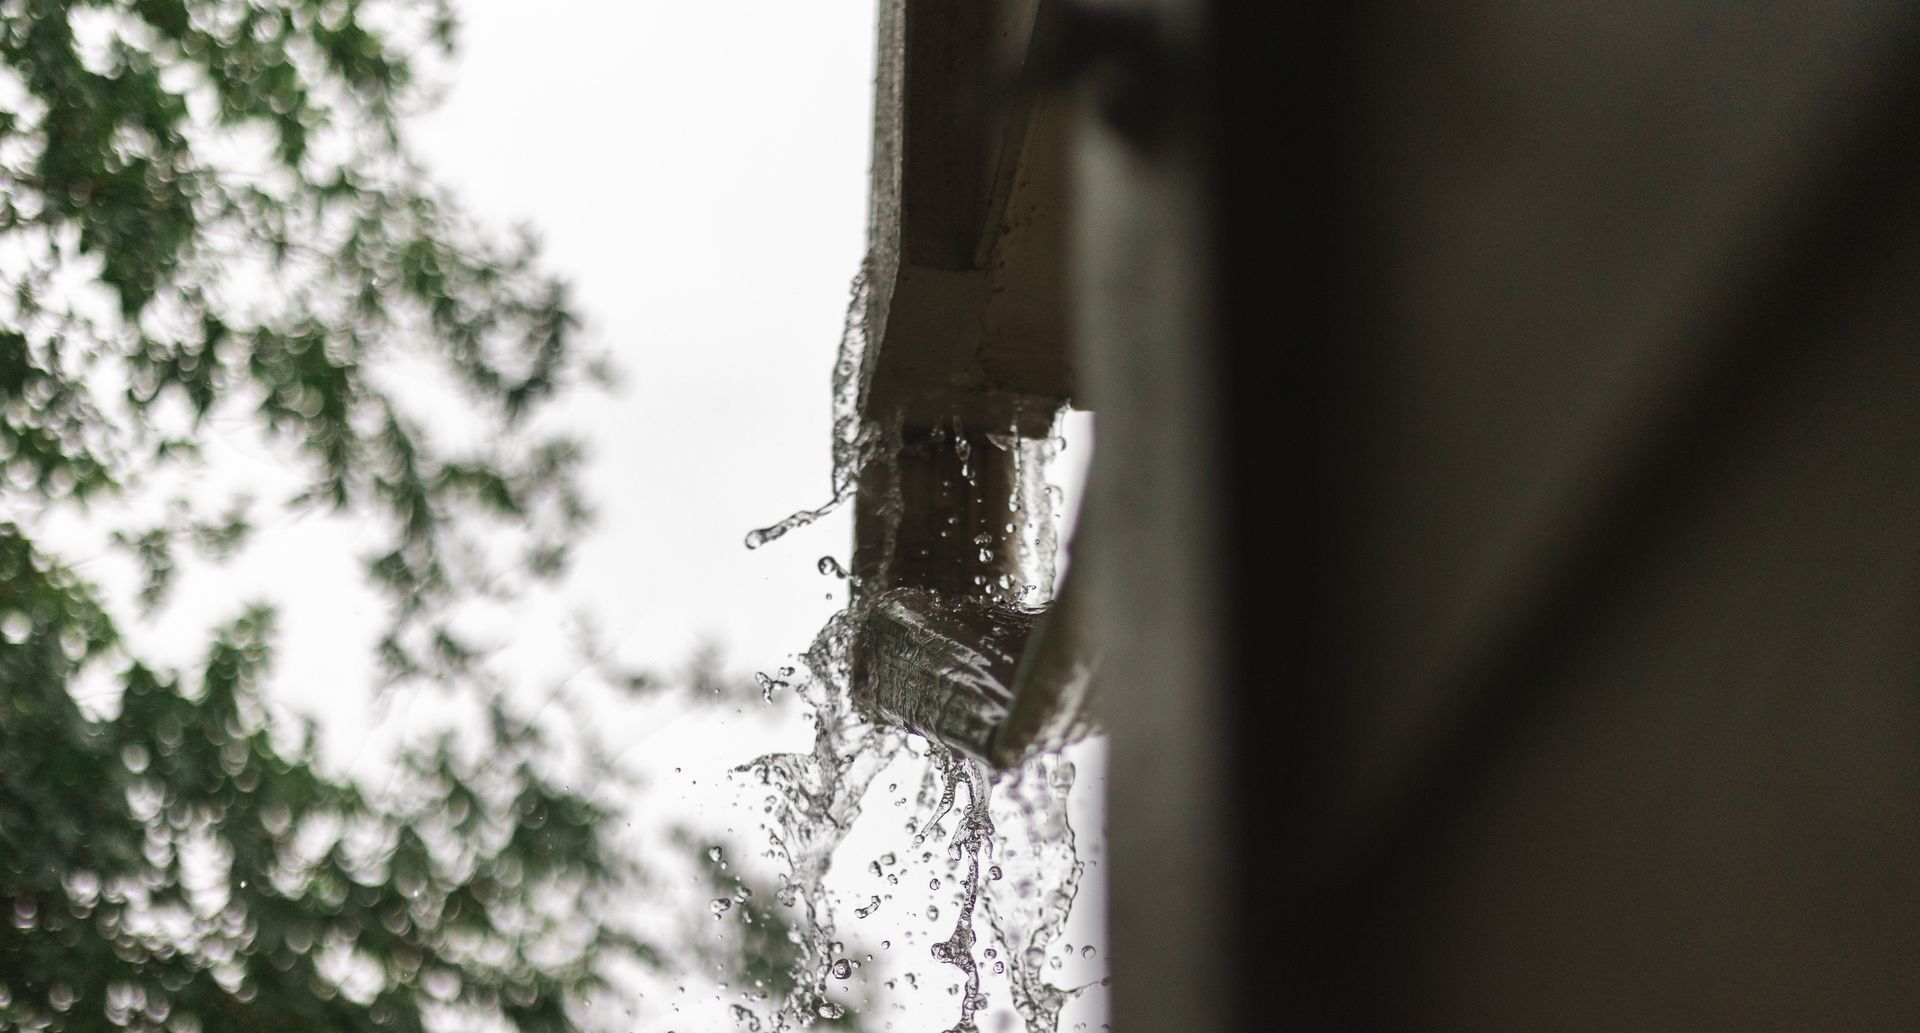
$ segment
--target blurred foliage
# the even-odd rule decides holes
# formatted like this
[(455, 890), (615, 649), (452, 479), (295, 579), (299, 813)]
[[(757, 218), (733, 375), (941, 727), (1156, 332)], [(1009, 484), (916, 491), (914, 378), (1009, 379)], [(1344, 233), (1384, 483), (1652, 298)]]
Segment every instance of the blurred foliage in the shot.
[[(588, 514), (576, 487), (577, 445), (539, 429), (539, 412), (595, 375), (577, 347), (562, 285), (539, 271), (528, 239), (493, 234), (462, 215), (409, 156), (400, 118), (424, 99), (421, 68), (451, 51), (455, 23), (444, 0), (0, 0), (0, 1029), (233, 1031), (566, 1030), (608, 956), (648, 952), (610, 923), (612, 895), (630, 873), (603, 837), (609, 814), (547, 773), (552, 744), (511, 714), (477, 667), (487, 650), (454, 631), (453, 609), (500, 589), (503, 571), (553, 576)], [(248, 426), (284, 451), (307, 487), (280, 505), (350, 516), (378, 542), (362, 560), (392, 619), (377, 649), (384, 681), (458, 688), (480, 704), (479, 731), (408, 749), (388, 790), (375, 794), (318, 768), (311, 733), (269, 719), (262, 693), (273, 648), (272, 610), (239, 603), (188, 670), (143, 661), (122, 632), (166, 599), (183, 544), (216, 556), (242, 548), (255, 519), (245, 499), (213, 518), (176, 508), (151, 525), (118, 529), (113, 538), (144, 572), (136, 613), (119, 613), (48, 544), (48, 526), (195, 465), (212, 426)], [(394, 369), (435, 368), (461, 432), (411, 412)]]

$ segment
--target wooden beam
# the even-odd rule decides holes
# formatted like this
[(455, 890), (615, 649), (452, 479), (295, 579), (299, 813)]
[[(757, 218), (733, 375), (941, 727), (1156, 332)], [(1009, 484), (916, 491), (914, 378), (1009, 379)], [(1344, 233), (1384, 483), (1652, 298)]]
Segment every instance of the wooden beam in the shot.
[[(1073, 663), (1023, 661), (1035, 615), (1012, 605), (1023, 578), (1018, 550), (1026, 524), (1017, 439), (1046, 436), (1074, 391), (1064, 287), (1068, 200), (1065, 140), (1072, 110), (1046, 94), (1032, 52), (1057, 19), (1053, 0), (1007, 0), (977, 4), (882, 0), (866, 348), (862, 373), (861, 418), (883, 445), (858, 478), (855, 523), (855, 571), (868, 607), (853, 650), (855, 696), (872, 716), (922, 732), (989, 762), (1004, 764), (1055, 724), (1031, 702), (1021, 713), (1019, 743), (1002, 742), (1018, 670), (1071, 674)], [(1057, 621), (1049, 640), (1059, 647), (1076, 641)]]
[(1028, 56), (1037, 32), (1044, 36), (1054, 16), (1052, 0), (1009, 0), (981, 5), (882, 0), (870, 236), (869, 336), (863, 409), (871, 419), (925, 429), (959, 420), (964, 427), (1036, 436), (1047, 432), (1057, 411), (1074, 397), (1063, 291), (1065, 219), (1064, 110), (1038, 101), (1041, 84)]

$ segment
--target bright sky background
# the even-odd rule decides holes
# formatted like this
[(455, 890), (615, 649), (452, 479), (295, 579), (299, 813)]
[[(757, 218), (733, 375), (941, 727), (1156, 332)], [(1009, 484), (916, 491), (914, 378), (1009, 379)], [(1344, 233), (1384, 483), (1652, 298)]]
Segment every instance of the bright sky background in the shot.
[(441, 177), (477, 212), (496, 222), (529, 222), (542, 237), (550, 266), (574, 283), (589, 340), (611, 352), (626, 377), (619, 394), (580, 413), (596, 453), (587, 478), (601, 505), (601, 531), (578, 554), (573, 584), (590, 597), (632, 660), (666, 665), (681, 661), (704, 639), (717, 640), (744, 662), (766, 662), (802, 647), (836, 606), (814, 564), (826, 552), (846, 558), (849, 531), (844, 513), (752, 554), (741, 546), (745, 533), (828, 497), (829, 380), (848, 290), (864, 253), (874, 22), (871, 2), (795, 3), (790, 0), (707, 0), (692, 4), (626, 0), (464, 0), (461, 62), (445, 105), (418, 125), (414, 141)]

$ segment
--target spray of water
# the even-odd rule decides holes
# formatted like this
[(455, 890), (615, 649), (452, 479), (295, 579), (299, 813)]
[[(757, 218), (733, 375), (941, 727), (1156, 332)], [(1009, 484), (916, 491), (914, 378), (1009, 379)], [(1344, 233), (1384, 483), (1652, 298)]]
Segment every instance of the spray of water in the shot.
[(866, 354), (869, 268), (864, 266), (852, 281), (835, 364), (833, 380), (833, 425), (831, 491), (828, 501), (819, 507), (800, 510), (768, 526), (750, 531), (745, 538), (745, 547), (755, 549), (814, 522), (834, 511), (850, 497), (861, 468), (875, 453), (878, 443), (865, 431), (860, 417), (864, 359)]
[(989, 794), (987, 774), (983, 766), (952, 751), (938, 748), (935, 753), (945, 784), (940, 807), (927, 823), (934, 829), (953, 806), (957, 790), (964, 785), (968, 792), (968, 802), (948, 849), (949, 863), (965, 862), (968, 869), (961, 888), (961, 902), (950, 937), (930, 948), (933, 959), (958, 969), (964, 978), (958, 1023), (947, 1033), (972, 1033), (976, 1028), (973, 1015), (987, 1003), (981, 991), (979, 965), (974, 953), (975, 940), (974, 916), (980, 893), (982, 855), (991, 850), (994, 830), (988, 807)]
[[(844, 612), (824, 629), (807, 656), (807, 672), (796, 679), (797, 694), (810, 707), (815, 741), (810, 752), (763, 755), (735, 770), (762, 788), (768, 801), (766, 832), (785, 869), (777, 901), (789, 909), (799, 951), (791, 991), (771, 1023), (775, 1030), (803, 1028), (841, 1013), (828, 994), (834, 979), (844, 979), (834, 896), (826, 885), (826, 875), (877, 787), (877, 775), (920, 779), (923, 787), (904, 834), (865, 867), (889, 891), (885, 899), (908, 897), (909, 904), (885, 904), (889, 916), (914, 911), (937, 923), (952, 908), (944, 937), (928, 947), (927, 962), (952, 969), (959, 977), (957, 1013), (947, 1033), (976, 1033), (975, 1017), (989, 1002), (988, 984), (1001, 987), (1029, 1033), (1054, 1033), (1064, 1005), (1090, 987), (1060, 987), (1048, 979), (1084, 870), (1067, 812), (1074, 766), (1057, 755), (1043, 755), (997, 777), (973, 759), (904, 732), (875, 726), (853, 711), (845, 682), (845, 648), (851, 618)], [(923, 898), (913, 878), (902, 884), (901, 874), (916, 856), (937, 872)], [(882, 912), (882, 896), (861, 894), (848, 904), (856, 923)], [(913, 938), (905, 931), (891, 934), (905, 943)]]
[(1062, 1007), (1097, 984), (1065, 989), (1047, 980), (1045, 964), (1072, 910), (1085, 869), (1066, 807), (1074, 781), (1074, 765), (1057, 755), (1043, 755), (1004, 775), (996, 787), (998, 822), (1006, 842), (1020, 844), (1005, 851), (1002, 863), (991, 868), (984, 900), (992, 935), (1008, 959), (1007, 980), (1011, 1001), (1029, 1031), (1056, 1031)]
[(835, 1017), (839, 1007), (826, 997), (835, 956), (835, 923), (824, 879), (835, 852), (852, 827), (875, 775), (891, 761), (905, 739), (901, 733), (869, 724), (854, 713), (846, 686), (847, 653), (851, 630), (851, 611), (843, 611), (824, 627), (805, 656), (807, 672), (796, 687), (809, 709), (815, 737), (811, 752), (764, 755), (734, 770), (767, 790), (770, 839), (785, 866), (777, 902), (795, 911), (792, 921), (800, 950), (794, 973), (794, 986), (776, 1018), (776, 1030), (811, 1025), (814, 1016)]
[[(943, 902), (952, 908), (950, 930), (928, 948), (927, 960), (958, 972), (957, 1015), (948, 1033), (976, 1033), (976, 1017), (989, 1003), (988, 984), (1001, 985), (1029, 1033), (1055, 1033), (1063, 1006), (1088, 987), (1062, 988), (1046, 977), (1057, 961), (1049, 958), (1071, 911), (1084, 869), (1066, 811), (1074, 767), (1056, 754), (1044, 754), (997, 776), (975, 760), (899, 730), (872, 724), (854, 707), (850, 683), (852, 636), (876, 601), (856, 591), (848, 608), (828, 622), (805, 655), (805, 671), (794, 678), (795, 694), (809, 709), (814, 735), (810, 751), (762, 756), (735, 770), (764, 789), (769, 840), (785, 869), (777, 902), (792, 910), (791, 926), (799, 949), (790, 992), (771, 1021), (775, 1030), (800, 1029), (843, 1014), (829, 996), (832, 979), (845, 980), (854, 966), (840, 956), (834, 902), (826, 877), (881, 772), (904, 769), (923, 786), (903, 841), (893, 843), (867, 867), (887, 895), (858, 894), (853, 921), (906, 911), (938, 923)], [(746, 536), (747, 547), (758, 547), (827, 514), (851, 496), (864, 463), (889, 460), (899, 430), (862, 424), (860, 414), (866, 345), (867, 275), (854, 280), (835, 370), (832, 498), (823, 506), (801, 511)], [(1056, 491), (1045, 480), (1046, 464), (1058, 448), (1054, 439), (1028, 439), (988, 434), (990, 444), (1017, 452), (1019, 487), (1008, 503), (1009, 523), (1024, 525), (1019, 552), (1023, 584), (994, 585), (1008, 600), (1047, 598), (1054, 588)], [(901, 883), (896, 854), (933, 864), (937, 848), (947, 879), (931, 878), (919, 907), (883, 903), (917, 890)], [(837, 561), (821, 560), (821, 572), (845, 576)], [(917, 989), (919, 973), (908, 971), (903, 979)]]

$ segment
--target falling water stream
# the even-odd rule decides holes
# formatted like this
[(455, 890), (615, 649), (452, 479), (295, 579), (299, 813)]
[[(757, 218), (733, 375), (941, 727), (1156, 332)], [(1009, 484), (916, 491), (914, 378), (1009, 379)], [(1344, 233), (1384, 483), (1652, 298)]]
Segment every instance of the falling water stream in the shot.
[[(772, 1017), (773, 1028), (786, 1031), (844, 1015), (833, 994), (864, 962), (848, 957), (839, 935), (842, 922), (902, 929), (880, 942), (889, 951), (895, 937), (907, 948), (917, 939), (901, 918), (918, 915), (946, 934), (925, 947), (925, 960), (900, 976), (911, 988), (945, 970), (957, 978), (950, 1033), (974, 1033), (993, 984), (1030, 1033), (1054, 1033), (1064, 1005), (1104, 981), (1065, 988), (1048, 977), (1060, 969), (1061, 938), (1086, 870), (1067, 811), (1075, 767), (1057, 752), (1043, 754), (1010, 771), (991, 773), (983, 764), (914, 734), (869, 722), (854, 706), (850, 680), (852, 636), (872, 602), (855, 593), (852, 602), (818, 633), (791, 685), (808, 708), (814, 736), (810, 751), (763, 755), (734, 769), (762, 797), (771, 856), (784, 868), (776, 901), (788, 909), (798, 952), (791, 992)], [(755, 549), (826, 514), (850, 496), (862, 465), (878, 451), (884, 434), (861, 425), (859, 393), (865, 345), (866, 278), (856, 277), (835, 371), (834, 474), (830, 501), (747, 535), (746, 546)], [(1021, 561), (1029, 585), (1005, 588), (1051, 594), (1055, 546), (1054, 489), (1043, 478), (1050, 445), (1008, 438), (1004, 446), (1022, 451), (1021, 499), (1009, 500), (1026, 511), (1030, 533), (1022, 536)], [(842, 848), (871, 799), (912, 813), (873, 858), (850, 858)], [(860, 868), (874, 893), (861, 892), (842, 909), (827, 879), (836, 862)], [(822, 558), (822, 574), (845, 575), (838, 561)], [(903, 877), (908, 870), (930, 872), (923, 884)], [(889, 778), (883, 797), (878, 786), (883, 771)], [(918, 784), (911, 797), (900, 787)]]
[[(1085, 869), (1066, 808), (1075, 775), (1073, 765), (1058, 755), (1044, 755), (997, 777), (976, 761), (908, 733), (871, 724), (854, 712), (844, 675), (850, 616), (845, 611), (828, 624), (806, 655), (807, 672), (796, 676), (795, 687), (810, 708), (815, 740), (811, 751), (760, 756), (735, 770), (765, 796), (766, 832), (784, 871), (777, 901), (790, 909), (799, 949), (793, 988), (773, 1019), (774, 1029), (799, 1028), (842, 1013), (831, 992), (853, 969), (839, 942), (846, 909), (857, 923), (894, 910), (916, 912), (948, 932), (926, 948), (928, 962), (906, 976), (911, 986), (946, 966), (959, 978), (952, 1032), (975, 1031), (975, 1016), (988, 1002), (983, 976), (1004, 984), (1009, 1003), (1029, 1031), (1054, 1031), (1064, 1004), (1090, 987), (1062, 988), (1047, 978)], [(920, 778), (918, 798), (896, 797), (914, 811), (885, 849), (872, 859), (845, 857), (841, 848), (884, 772), (897, 779)], [(840, 909), (825, 879), (834, 863), (861, 865), (888, 891)], [(902, 879), (903, 857), (936, 874), (924, 884)], [(898, 781), (886, 785), (890, 795), (900, 794)]]
[(748, 532), (743, 543), (751, 551), (830, 514), (851, 496), (860, 470), (873, 453), (876, 443), (863, 427), (860, 415), (862, 368), (867, 342), (868, 271), (864, 267), (852, 282), (835, 363), (833, 381), (831, 493), (827, 501), (818, 507), (797, 511), (771, 525)]

